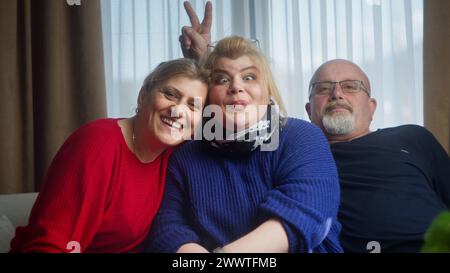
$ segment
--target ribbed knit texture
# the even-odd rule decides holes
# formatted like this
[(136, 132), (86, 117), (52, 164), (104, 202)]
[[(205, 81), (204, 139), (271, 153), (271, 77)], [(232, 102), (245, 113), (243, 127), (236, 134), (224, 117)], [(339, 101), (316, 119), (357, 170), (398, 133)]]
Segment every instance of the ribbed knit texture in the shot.
[(165, 195), (159, 212), (154, 222), (145, 251), (154, 252), (176, 252), (181, 245), (190, 242), (196, 242), (211, 250), (216, 247), (225, 245), (245, 235), (270, 218), (277, 218), (281, 221), (287, 232), (290, 252), (342, 252), (338, 239), (340, 226), (337, 220), (340, 193), (336, 167), (327, 142), (320, 129), (305, 121), (290, 118), (280, 135), (280, 144), (276, 151), (256, 151), (238, 156), (225, 155), (201, 141), (193, 141), (184, 145), (174, 153), (169, 163)]
[(12, 252), (69, 252), (66, 248), (69, 241), (79, 241), (82, 252), (131, 252), (138, 251), (141, 244), (146, 237), (150, 226), (159, 206), (164, 186), (168, 158), (173, 149), (169, 149), (151, 163), (142, 164), (129, 149), (116, 119), (105, 119), (92, 122), (80, 128), (69, 137), (60, 149), (52, 162), (45, 179), (44, 185), (32, 210), (29, 225), (25, 227), (19, 227), (12, 242)]

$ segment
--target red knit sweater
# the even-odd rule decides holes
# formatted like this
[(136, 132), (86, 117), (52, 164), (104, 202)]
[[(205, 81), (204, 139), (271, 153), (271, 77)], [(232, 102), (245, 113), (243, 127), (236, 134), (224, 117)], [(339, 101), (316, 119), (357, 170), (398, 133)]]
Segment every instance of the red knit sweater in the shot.
[(45, 178), (45, 182), (31, 213), (28, 226), (17, 228), (16, 235), (11, 244), (11, 252), (68, 252), (72, 249), (68, 243), (75, 240), (75, 245), (79, 244), (81, 252), (138, 252), (140, 245), (145, 239), (153, 219), (159, 207), (164, 187), (167, 165), (172, 149), (168, 149), (151, 163), (144, 164), (129, 150), (116, 119), (101, 119), (85, 125), (73, 133), (62, 146), (53, 160)]

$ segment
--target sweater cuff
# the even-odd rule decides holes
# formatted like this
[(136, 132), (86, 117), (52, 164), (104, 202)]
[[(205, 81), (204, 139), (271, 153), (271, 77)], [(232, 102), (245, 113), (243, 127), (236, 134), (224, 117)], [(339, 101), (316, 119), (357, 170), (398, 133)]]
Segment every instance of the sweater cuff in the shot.
[(259, 222), (262, 223), (269, 220), (270, 219), (275, 219), (279, 221), (283, 227), (286, 233), (288, 240), (288, 253), (305, 252), (307, 250), (303, 248), (302, 244), (304, 240), (303, 236), (300, 236), (298, 232), (295, 231), (297, 230), (293, 227), (287, 222), (281, 218), (280, 218), (278, 214), (267, 210), (261, 210), (259, 216)]
[(268, 219), (275, 218), (281, 222), (285, 230), (288, 237), (289, 249), (289, 253), (296, 252), (304, 253), (311, 252), (315, 246), (322, 242), (317, 240), (316, 235), (319, 220), (317, 215), (306, 215), (302, 212), (292, 207), (290, 207), (280, 203), (280, 200), (270, 198), (260, 206), (260, 214), (262, 218), (261, 221), (267, 221)]
[(303, 252), (301, 247), (300, 244), (302, 240), (299, 240), (299, 238), (295, 232), (295, 229), (291, 228), (289, 224), (282, 220), (279, 220), (283, 227), (287, 235), (288, 239), (288, 252), (291, 253), (299, 252)]

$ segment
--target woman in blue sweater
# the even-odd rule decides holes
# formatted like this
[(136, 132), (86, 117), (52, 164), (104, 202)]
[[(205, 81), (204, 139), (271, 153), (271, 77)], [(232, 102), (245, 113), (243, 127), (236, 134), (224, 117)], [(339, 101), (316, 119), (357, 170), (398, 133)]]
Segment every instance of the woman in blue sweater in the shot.
[(287, 118), (267, 61), (254, 43), (240, 37), (233, 36), (220, 41), (206, 60), (206, 66), (211, 72), (208, 106), (203, 115), (208, 117), (204, 124), (202, 140), (188, 142), (173, 153), (169, 163), (165, 193), (162, 204), (149, 235), (146, 250), (153, 252), (342, 252), (338, 237), (341, 228), (337, 218), (340, 193), (336, 168), (327, 142), (320, 129), (308, 122), (292, 118)]

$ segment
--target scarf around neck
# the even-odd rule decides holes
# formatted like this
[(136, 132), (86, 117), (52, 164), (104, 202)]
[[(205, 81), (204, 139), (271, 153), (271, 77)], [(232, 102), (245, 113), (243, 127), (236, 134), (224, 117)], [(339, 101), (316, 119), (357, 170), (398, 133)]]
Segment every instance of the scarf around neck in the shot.
[(233, 132), (231, 133), (222, 127), (225, 138), (224, 140), (218, 140), (214, 139), (208, 142), (210, 146), (218, 149), (225, 154), (238, 154), (249, 153), (261, 147), (266, 144), (269, 145), (274, 138), (279, 137), (279, 133), (287, 122), (287, 118), (280, 113), (278, 105), (275, 102), (273, 98), (271, 98), (265, 114), (260, 120), (248, 128), (238, 132)]

